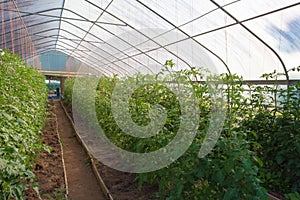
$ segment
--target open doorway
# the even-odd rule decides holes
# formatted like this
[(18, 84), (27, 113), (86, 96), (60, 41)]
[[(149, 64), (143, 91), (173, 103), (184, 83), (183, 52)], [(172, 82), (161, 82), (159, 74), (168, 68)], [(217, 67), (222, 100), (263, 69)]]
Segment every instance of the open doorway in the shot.
[(47, 78), (45, 82), (48, 88), (48, 99), (60, 99), (61, 95), (61, 82), (58, 78), (48, 77)]

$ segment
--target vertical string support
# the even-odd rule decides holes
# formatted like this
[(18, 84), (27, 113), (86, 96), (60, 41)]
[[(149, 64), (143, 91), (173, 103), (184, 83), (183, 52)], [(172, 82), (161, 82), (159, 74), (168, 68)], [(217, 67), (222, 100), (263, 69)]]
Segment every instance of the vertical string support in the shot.
[(6, 48), (6, 41), (5, 26), (4, 20), (5, 18), (4, 3), (1, 4), (1, 9), (2, 23), (2, 41), (3, 43), (1, 44), (4, 44), (4, 48)]
[[(12, 43), (11, 50), (13, 55), (15, 52), (15, 47), (14, 34), (14, 30), (13, 32), (14, 28), (13, 20), (12, 17), (13, 19), (12, 13), (13, 15), (13, 12), (9, 12), (9, 16), (10, 20), (9, 19), (10, 24), (11, 42)], [(11, 9), (12, 11), (13, 7), (12, 4), (9, 2), (9, 9)]]

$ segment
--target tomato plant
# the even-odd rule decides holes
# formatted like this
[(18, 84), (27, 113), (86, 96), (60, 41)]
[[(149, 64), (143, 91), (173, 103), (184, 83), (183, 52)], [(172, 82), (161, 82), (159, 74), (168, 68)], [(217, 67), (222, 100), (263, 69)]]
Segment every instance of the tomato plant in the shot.
[[(139, 75), (132, 77), (103, 77), (99, 79), (96, 91), (95, 107), (99, 123), (107, 136), (114, 144), (128, 151), (141, 153), (154, 151), (168, 144), (176, 134), (180, 125), (181, 108), (177, 97), (167, 88), (157, 83), (164, 81), (182, 79), (190, 81), (196, 96), (196, 102), (200, 112), (200, 118), (196, 138), (184, 155), (167, 167), (150, 173), (144, 173), (138, 174), (139, 185), (146, 183), (158, 185), (160, 199), (267, 199), (266, 190), (261, 186), (261, 182), (257, 176), (259, 170), (260, 160), (250, 148), (251, 144), (247, 139), (247, 131), (237, 129), (248, 112), (245, 104), (248, 100), (243, 95), (242, 79), (236, 75), (230, 76), (225, 74), (215, 78), (222, 81), (221, 85), (226, 92), (227, 110), (227, 119), (220, 137), (213, 151), (207, 156), (203, 158), (198, 158), (198, 153), (208, 129), (211, 109), (212, 109), (210, 87), (204, 78), (203, 69), (191, 69), (171, 73), (173, 65), (172, 61), (168, 61), (162, 73), (157, 75)], [(117, 81), (124, 81), (132, 83), (143, 81), (150, 84), (139, 87), (133, 92), (129, 101), (129, 112), (133, 121), (137, 124), (144, 125), (150, 123), (149, 114), (151, 106), (159, 104), (163, 106), (167, 117), (165, 123), (155, 136), (148, 138), (139, 138), (128, 135), (119, 127), (112, 113), (111, 98), (126, 99), (121, 93), (117, 97), (112, 95)], [(71, 102), (74, 79), (68, 79), (65, 86), (65, 95), (67, 102)], [(92, 105), (83, 102), (76, 112), (80, 112), (83, 119), (88, 119), (92, 113), (86, 113), (87, 107)], [(84, 87), (88, 87), (88, 81), (81, 81)], [(86, 92), (82, 98), (90, 98)], [(186, 103), (191, 99), (185, 99)], [(176, 83), (172, 85), (176, 87)]]
[[(260, 170), (259, 176), (264, 183), (263, 184), (269, 191), (278, 191), (289, 194), (289, 193), (300, 192), (300, 181), (300, 124), (299, 113), (300, 99), (300, 82), (299, 82), (287, 88), (281, 88), (276, 84), (272, 86), (256, 87), (253, 91), (252, 96), (250, 99), (250, 107), (252, 107), (252, 113), (251, 117), (245, 118), (239, 129), (242, 130), (249, 131), (248, 140), (255, 144), (253, 148), (264, 164)], [(279, 74), (275, 71), (271, 73), (262, 75), (267, 79), (273, 78), (276, 80)], [(298, 69), (293, 69), (300, 71), (300, 66)]]
[(39, 139), (46, 115), (46, 110), (47, 90), (44, 76), (40, 75), (36, 69), (26, 66), (25, 62), (21, 61), (18, 55), (13, 55), (7, 50), (0, 50), (0, 137), (0, 199), (24, 199), (23, 193), (27, 186), (35, 176), (32, 171), (32, 165), (36, 158), (38, 152), (43, 149), (47, 149)]
[[(180, 125), (181, 110), (178, 98), (167, 88), (157, 83), (164, 81), (182, 79), (189, 80), (196, 95), (196, 100), (200, 115), (196, 138), (184, 155), (167, 167), (154, 172), (138, 174), (139, 185), (146, 183), (158, 185), (159, 190), (160, 199), (267, 199), (266, 190), (279, 192), (290, 198), (294, 198), (300, 191), (300, 86), (300, 82), (287, 88), (275, 84), (271, 86), (250, 85), (245, 83), (242, 78), (234, 74), (230, 75), (224, 74), (213, 76), (223, 89), (226, 103), (226, 117), (221, 134), (212, 152), (202, 159), (197, 157), (199, 150), (208, 131), (209, 121), (212, 104), (208, 81), (203, 78), (206, 70), (193, 68), (172, 73), (173, 61), (167, 61), (165, 69), (156, 76), (139, 74), (132, 77), (103, 77), (99, 79), (96, 94), (96, 103), (95, 107), (99, 123), (110, 140), (116, 145), (128, 151), (141, 153), (154, 151), (168, 144), (176, 134)], [(135, 123), (142, 126), (150, 123), (149, 114), (152, 106), (159, 104), (166, 108), (167, 118), (164, 125), (155, 136), (148, 138), (138, 138), (126, 134), (116, 121), (112, 112), (111, 98), (127, 99), (120, 95), (112, 97), (113, 92), (117, 82), (125, 80), (131, 83), (135, 83), (143, 81), (151, 83), (138, 88), (130, 95), (129, 106), (130, 116)], [(65, 93), (68, 102), (72, 102), (72, 90), (74, 79), (66, 81)], [(277, 80), (280, 75), (275, 72), (262, 75), (263, 78)], [(84, 112), (89, 104), (82, 104), (79, 109), (84, 117), (92, 114)], [(300, 67), (293, 69), (300, 71)]]

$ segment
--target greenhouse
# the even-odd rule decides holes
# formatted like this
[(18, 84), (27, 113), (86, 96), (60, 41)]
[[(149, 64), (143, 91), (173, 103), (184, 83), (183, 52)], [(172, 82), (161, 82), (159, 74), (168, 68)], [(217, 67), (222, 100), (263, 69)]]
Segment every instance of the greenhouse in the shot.
[(300, 200), (300, 1), (296, 0), (140, 0), (53, 0), (49, 1), (33, 0), (0, 0), (0, 156), (0, 200), (23, 199), (59, 199), (100, 200), (104, 199), (129, 200), (133, 199), (154, 200), (228, 200), (243, 199)]

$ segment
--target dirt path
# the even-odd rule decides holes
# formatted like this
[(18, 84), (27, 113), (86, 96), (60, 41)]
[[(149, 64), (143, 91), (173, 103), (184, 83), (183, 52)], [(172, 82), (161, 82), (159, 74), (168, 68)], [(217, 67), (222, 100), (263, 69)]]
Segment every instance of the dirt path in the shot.
[(68, 196), (70, 200), (103, 200), (105, 199), (101, 190), (93, 173), (89, 162), (88, 162), (88, 155), (84, 151), (82, 147), (77, 140), (73, 129), (70, 123), (61, 106), (59, 101), (56, 101), (55, 104), (56, 108), (55, 113), (58, 119), (58, 128), (61, 139), (63, 145), (65, 165), (66, 165), (66, 171), (68, 182), (69, 192), (69, 196)]
[[(100, 161), (96, 165), (97, 170), (104, 182), (114, 200), (155, 200), (159, 199), (156, 194), (158, 191), (158, 186), (156, 185), (143, 184), (141, 190), (138, 189), (137, 174), (131, 173), (122, 172), (117, 170), (112, 169), (104, 165)], [(72, 110), (64, 101), (63, 103), (65, 108), (68, 114), (72, 119)], [(91, 137), (96, 134), (91, 127), (87, 126), (84, 130), (91, 133)], [(111, 156), (111, 151), (106, 154)]]
[[(45, 126), (43, 132), (40, 137), (44, 144), (51, 148), (51, 154), (45, 151), (41, 151), (38, 156), (37, 162), (33, 165), (34, 173), (37, 179), (34, 181), (38, 183), (39, 193), (42, 199), (48, 200), (49, 199), (63, 199), (65, 194), (65, 188), (64, 171), (63, 167), (62, 158), (61, 146), (59, 140), (57, 136), (56, 123), (56, 118), (53, 114), (53, 108), (49, 103), (48, 108), (49, 114), (45, 122)], [(31, 188), (25, 192), (26, 200), (35, 200), (39, 199), (37, 193)]]

